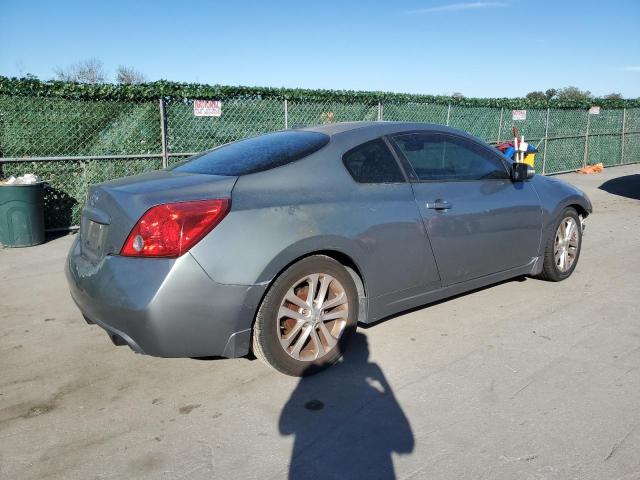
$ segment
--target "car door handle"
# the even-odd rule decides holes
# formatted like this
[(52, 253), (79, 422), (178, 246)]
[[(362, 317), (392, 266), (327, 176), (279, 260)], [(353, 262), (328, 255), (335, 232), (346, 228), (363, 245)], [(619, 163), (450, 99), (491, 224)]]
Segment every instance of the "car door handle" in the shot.
[(426, 208), (430, 209), (441, 210), (446, 210), (451, 209), (452, 205), (449, 201), (441, 199), (434, 200), (436, 201), (426, 203)]

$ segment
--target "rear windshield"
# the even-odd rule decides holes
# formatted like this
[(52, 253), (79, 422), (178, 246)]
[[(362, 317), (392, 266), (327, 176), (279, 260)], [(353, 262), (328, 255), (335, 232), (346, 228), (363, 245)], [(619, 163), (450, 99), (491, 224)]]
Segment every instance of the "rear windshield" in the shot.
[(329, 142), (329, 136), (318, 132), (300, 131), (293, 130), (271, 133), (250, 138), (225, 145), (186, 160), (173, 168), (174, 171), (218, 175), (235, 176), (258, 172), (284, 165), (304, 157), (320, 149)]

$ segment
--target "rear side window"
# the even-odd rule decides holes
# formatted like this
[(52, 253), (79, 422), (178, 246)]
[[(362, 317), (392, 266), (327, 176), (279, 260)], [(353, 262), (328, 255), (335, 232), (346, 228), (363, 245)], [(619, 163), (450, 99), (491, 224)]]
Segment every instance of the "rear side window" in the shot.
[(343, 161), (347, 169), (353, 178), (360, 183), (394, 183), (405, 182), (404, 177), (395, 159), (386, 145), (380, 138), (366, 143), (356, 147), (344, 154)]
[(266, 134), (227, 144), (189, 159), (177, 165), (173, 170), (183, 172), (231, 176), (237, 176), (266, 170), (290, 163), (317, 151), (329, 142), (329, 136), (318, 132), (302, 131), (283, 131)]
[(395, 136), (394, 140), (407, 161), (411, 164), (419, 180), (461, 180), (459, 181), (504, 178), (509, 178), (504, 165), (497, 155), (478, 144), (465, 138), (449, 135), (427, 133), (412, 133)]

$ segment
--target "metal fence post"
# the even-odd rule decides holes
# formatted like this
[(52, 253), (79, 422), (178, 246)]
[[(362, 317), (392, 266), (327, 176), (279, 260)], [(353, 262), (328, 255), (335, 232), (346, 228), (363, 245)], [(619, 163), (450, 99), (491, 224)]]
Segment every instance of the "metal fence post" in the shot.
[(549, 120), (550, 114), (550, 110), (548, 107), (547, 109), (545, 125), (544, 144), (543, 153), (542, 174), (545, 174), (546, 162), (546, 158), (548, 139)]
[(623, 108), (623, 119), (622, 123), (621, 140), (621, 159), (620, 164), (624, 164), (625, 143), (625, 139), (626, 117), (626, 108)]
[(284, 102), (284, 126), (285, 130), (288, 129), (288, 101), (285, 97)]
[(88, 189), (87, 174), (87, 161), (82, 161), (80, 162), (82, 173), (82, 183), (85, 193)]
[(590, 120), (591, 116), (588, 110), (587, 111), (587, 123), (585, 137), (585, 144), (583, 162), (583, 167), (586, 167), (588, 158), (588, 146), (589, 138)]
[(162, 159), (162, 168), (168, 168), (168, 157), (167, 144), (166, 125), (165, 103), (164, 98), (159, 98), (160, 116), (161, 137)]
[(501, 107), (500, 111), (499, 126), (497, 138), (497, 144), (500, 144), (503, 121), (504, 107)]
[(377, 120), (380, 121), (382, 121), (383, 117), (383, 106), (382, 102), (378, 101), (378, 116)]
[(446, 121), (446, 126), (449, 126), (450, 122), (451, 104), (450, 102), (448, 105), (448, 107)]

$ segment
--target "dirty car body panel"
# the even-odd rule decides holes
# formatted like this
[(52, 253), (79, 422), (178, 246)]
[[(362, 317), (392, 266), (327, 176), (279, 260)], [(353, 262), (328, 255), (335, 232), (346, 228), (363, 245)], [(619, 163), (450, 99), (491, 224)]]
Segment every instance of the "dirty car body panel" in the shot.
[[(252, 325), (263, 295), (280, 272), (301, 258), (318, 253), (332, 256), (349, 268), (359, 283), (360, 322), (371, 323), (407, 309), (514, 276), (539, 273), (542, 243), (560, 210), (572, 204), (585, 216), (592, 211), (590, 202), (582, 192), (558, 180), (537, 176), (526, 182), (512, 182), (508, 177), (469, 181), (419, 181), (393, 137), (408, 132), (449, 135), (488, 148), (482, 141), (460, 131), (437, 125), (396, 122), (352, 122), (288, 131), (288, 136), (310, 132), (327, 136), (321, 147), (292, 161), (238, 175), (231, 168), (225, 175), (201, 173), (188, 161), (175, 168), (91, 186), (83, 212), (80, 232), (69, 253), (66, 270), (72, 296), (87, 320), (104, 328), (116, 344), (128, 344), (135, 352), (164, 357), (239, 356), (249, 353)], [(134, 226), (149, 208), (167, 203), (228, 197), (231, 207), (225, 218), (185, 253), (175, 258), (138, 258), (123, 256), (120, 252)], [(391, 182), (359, 182), (344, 165), (345, 154), (368, 142), (384, 142), (403, 176)], [(437, 210), (427, 206), (442, 198), (451, 203), (450, 208)], [(496, 156), (508, 171), (510, 161), (497, 152)]]

